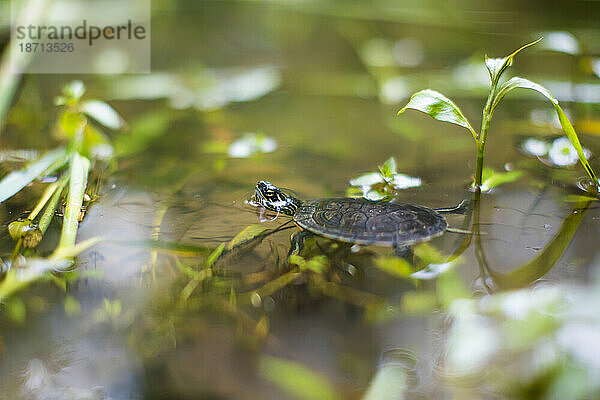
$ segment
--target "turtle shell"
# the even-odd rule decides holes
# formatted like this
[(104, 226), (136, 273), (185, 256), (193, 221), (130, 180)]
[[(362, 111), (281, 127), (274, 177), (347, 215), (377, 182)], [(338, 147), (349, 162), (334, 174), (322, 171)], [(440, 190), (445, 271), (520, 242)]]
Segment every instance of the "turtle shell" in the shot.
[(294, 216), (294, 220), (300, 227), (319, 235), (340, 241), (365, 245), (392, 246), (404, 246), (426, 241), (443, 234), (447, 227), (446, 219), (437, 212), (426, 207), (407, 204), (374, 202), (361, 199), (341, 198), (312, 199), (303, 203), (298, 209)]

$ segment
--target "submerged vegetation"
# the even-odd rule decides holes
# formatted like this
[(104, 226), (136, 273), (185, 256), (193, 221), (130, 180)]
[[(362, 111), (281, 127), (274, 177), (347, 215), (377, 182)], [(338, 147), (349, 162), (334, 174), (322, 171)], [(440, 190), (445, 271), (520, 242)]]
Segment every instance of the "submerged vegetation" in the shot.
[[(3, 131), (5, 147), (40, 150), (0, 150), (0, 214), (5, 225), (0, 266), (0, 398), (66, 398), (381, 399), (470, 398), (516, 399), (595, 398), (600, 396), (598, 277), (597, 252), (597, 177), (590, 164), (598, 164), (598, 99), (580, 106), (547, 83), (548, 66), (531, 62), (532, 81), (516, 77), (504, 79), (516, 56), (535, 41), (502, 58), (485, 58), (485, 67), (458, 47), (448, 47), (467, 29), (462, 20), (456, 36), (408, 34), (404, 24), (428, 15), (417, 1), (404, 11), (385, 0), (365, 14), (355, 4), (342, 7), (329, 2), (283, 3), (276, 9), (262, 1), (245, 4), (218, 2), (203, 4), (203, 24), (184, 6), (168, 23), (156, 21), (156, 71), (149, 75), (86, 77), (86, 84), (48, 77), (49, 85), (30, 76), (10, 82), (11, 91), (1, 93)], [(452, 232), (413, 247), (411, 257), (399, 258), (389, 249), (343, 243), (317, 236), (307, 238), (301, 251), (292, 245), (297, 228), (287, 216), (258, 214), (244, 202), (261, 176), (297, 189), (299, 198), (346, 196), (420, 204), (433, 208), (454, 206), (467, 197), (461, 214), (447, 216)], [(564, 32), (544, 34), (543, 48), (570, 54), (564, 63), (575, 69), (598, 61), (598, 56)], [(471, 139), (454, 134), (446, 125), (430, 130), (427, 118), (394, 117), (399, 104), (407, 103), (399, 113), (411, 108), (467, 129), (476, 143), (476, 163), (470, 163)], [(533, 89), (552, 103), (557, 125), (538, 106), (538, 99), (505, 96), (517, 88)], [(204, 60), (191, 62), (190, 47), (181, 52), (172, 39), (186, 37), (198, 35)], [(463, 111), (473, 110), (487, 92), (480, 130), (474, 129)], [(492, 117), (503, 99), (508, 115), (497, 115), (492, 128), (503, 134), (488, 136)], [(583, 164), (589, 179), (576, 180), (576, 162)], [(490, 45), (487, 35), (480, 43), (468, 41), (469, 49)], [(447, 15), (438, 15), (432, 26), (450, 24)], [(452, 71), (428, 67), (456, 62)], [(450, 96), (428, 89), (408, 96), (423, 87), (436, 87)], [(234, 47), (222, 45), (235, 34)], [(600, 75), (588, 68), (590, 80)]]

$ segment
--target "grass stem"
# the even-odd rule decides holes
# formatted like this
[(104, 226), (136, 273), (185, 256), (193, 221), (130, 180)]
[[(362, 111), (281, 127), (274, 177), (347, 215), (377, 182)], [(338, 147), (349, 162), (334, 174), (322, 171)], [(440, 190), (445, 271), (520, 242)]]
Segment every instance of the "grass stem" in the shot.
[(90, 162), (86, 157), (82, 156), (78, 153), (74, 153), (71, 160), (71, 164), (69, 180), (69, 190), (65, 210), (61, 235), (58, 247), (55, 251), (59, 252), (62, 248), (73, 247), (75, 244), (82, 204), (83, 204), (83, 197), (86, 187), (88, 174), (90, 166)]
[(54, 191), (52, 197), (48, 203), (39, 221), (39, 228), (44, 235), (48, 227), (51, 222), (56, 210), (61, 197), (62, 193), (67, 182), (67, 176), (65, 176), (56, 182), (57, 186)]

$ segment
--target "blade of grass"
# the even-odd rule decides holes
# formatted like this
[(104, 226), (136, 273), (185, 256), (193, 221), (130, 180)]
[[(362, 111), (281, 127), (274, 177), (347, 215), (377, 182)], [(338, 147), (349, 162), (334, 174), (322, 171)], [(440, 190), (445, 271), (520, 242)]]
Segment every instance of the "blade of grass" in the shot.
[(3, 202), (17, 193), (27, 185), (46, 171), (65, 156), (65, 148), (58, 148), (47, 153), (38, 160), (22, 169), (17, 171), (11, 172), (0, 181), (0, 202)]
[(119, 240), (117, 241), (112, 241), (112, 243), (122, 246), (145, 248), (165, 254), (175, 255), (187, 257), (203, 256), (207, 256), (216, 249), (208, 247), (181, 243), (156, 240), (126, 241)]
[(523, 78), (518, 77), (514, 77), (502, 85), (494, 101), (492, 111), (504, 96), (511, 91), (517, 88), (528, 89), (533, 90), (541, 94), (549, 100), (553, 106), (563, 130), (577, 152), (580, 162), (596, 186), (598, 186), (599, 182), (597, 177), (586, 158), (579, 140), (577, 133), (559, 104), (558, 100), (552, 96), (548, 90), (539, 84)]
[(29, 216), (29, 219), (33, 220), (39, 213), (50, 199), (53, 195), (56, 190), (61, 186), (62, 181), (64, 185), (64, 178), (49, 185), (44, 192), (42, 196), (38, 202), (36, 206), (31, 212)]
[(554, 107), (563, 130), (575, 149), (578, 155), (580, 162), (596, 186), (600, 185), (600, 183), (595, 173), (586, 158), (576, 132), (573, 127), (569, 120), (562, 109), (557, 103), (553, 103)]
[(40, 218), (39, 223), (39, 228), (44, 235), (54, 215), (61, 197), (63, 191), (65, 187), (68, 180), (66, 175), (58, 181), (58, 187), (54, 192), (52, 197), (48, 203), (44, 212)]
[(65, 248), (71, 247), (75, 245), (76, 238), (79, 222), (79, 216), (81, 212), (81, 207), (83, 203), (83, 197), (87, 182), (88, 173), (90, 166), (90, 162), (87, 158), (82, 156), (78, 153), (74, 153), (71, 163), (69, 182), (69, 191), (66, 204), (60, 241), (55, 253), (60, 253)]
[(48, 259), (53, 260), (69, 259), (74, 257), (93, 246), (105, 239), (101, 237), (94, 237), (83, 241), (72, 246), (59, 246)]

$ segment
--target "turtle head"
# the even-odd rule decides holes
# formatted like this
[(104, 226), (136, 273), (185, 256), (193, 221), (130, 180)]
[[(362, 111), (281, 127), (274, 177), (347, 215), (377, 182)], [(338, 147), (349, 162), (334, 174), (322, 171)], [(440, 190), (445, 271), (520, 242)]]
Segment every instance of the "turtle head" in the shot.
[(259, 181), (255, 188), (254, 194), (249, 201), (251, 205), (264, 208), (268, 210), (273, 211), (291, 216), (295, 214), (301, 202), (297, 199), (287, 194), (274, 185), (267, 181)]

